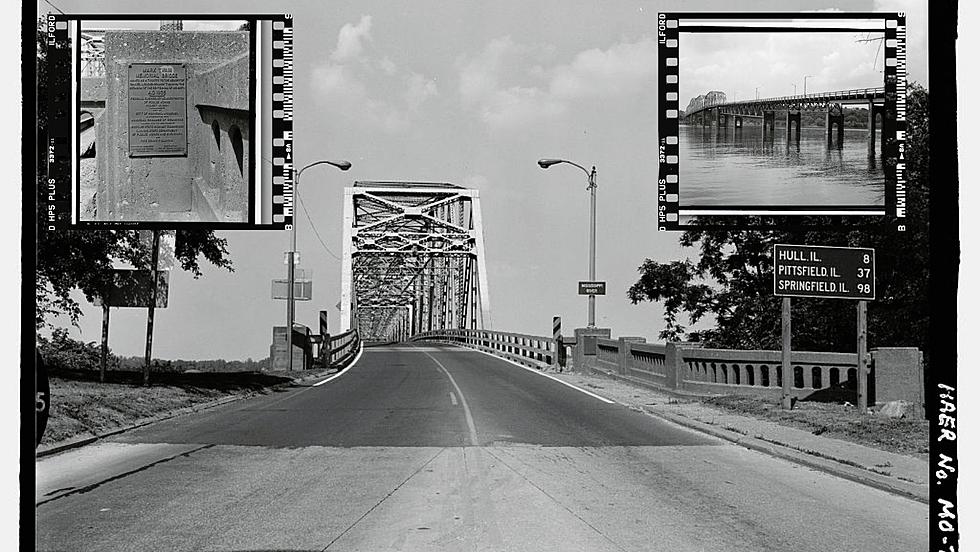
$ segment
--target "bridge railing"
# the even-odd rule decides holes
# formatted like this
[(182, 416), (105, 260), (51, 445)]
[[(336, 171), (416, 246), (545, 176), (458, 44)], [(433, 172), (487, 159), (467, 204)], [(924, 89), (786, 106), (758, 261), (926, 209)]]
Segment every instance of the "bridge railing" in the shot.
[[(622, 337), (615, 339), (597, 338), (595, 356), (581, 354), (585, 344), (566, 337), (563, 346), (574, 344), (576, 350), (572, 368), (583, 373), (595, 369), (614, 373), (636, 382), (653, 384), (661, 388), (696, 394), (727, 394), (757, 397), (777, 401), (782, 397), (782, 379), (781, 352), (772, 350), (707, 349), (697, 343), (673, 342), (662, 344), (645, 342), (644, 338)], [(556, 353), (554, 338), (486, 330), (436, 330), (415, 335), (410, 340), (446, 343), (484, 351), (530, 367), (543, 368), (553, 364)], [(921, 406), (924, 401), (924, 376), (921, 352), (914, 348), (888, 347), (870, 350), (868, 394), (881, 400), (906, 400)], [(804, 398), (818, 392), (827, 392), (844, 384), (851, 389), (857, 382), (857, 354), (851, 353), (792, 351), (791, 355), (790, 394), (797, 398)]]
[(526, 334), (485, 330), (446, 329), (419, 333), (411, 337), (411, 341), (430, 341), (458, 345), (486, 352), (531, 367), (541, 369), (554, 364), (557, 355), (554, 338)]
[(323, 359), (326, 366), (342, 368), (348, 365), (355, 357), (361, 349), (362, 345), (359, 335), (356, 329), (352, 329), (336, 336), (330, 336), (329, 342), (326, 346), (322, 348), (324, 358)]
[[(660, 387), (698, 394), (733, 394), (778, 400), (781, 396), (782, 379), (781, 352), (769, 350), (706, 349), (695, 343), (652, 344), (635, 341), (636, 337), (615, 339), (599, 339), (593, 363), (584, 367), (614, 372), (629, 379), (654, 384)], [(847, 353), (792, 351), (791, 356), (791, 396), (802, 398), (819, 391), (837, 387), (844, 382), (857, 382), (857, 354)], [(901, 391), (913, 402), (921, 403), (922, 392), (914, 389), (916, 379), (921, 383), (921, 354), (911, 348), (889, 348), (870, 351), (869, 389), (875, 390), (875, 378), (901, 371), (912, 387)]]

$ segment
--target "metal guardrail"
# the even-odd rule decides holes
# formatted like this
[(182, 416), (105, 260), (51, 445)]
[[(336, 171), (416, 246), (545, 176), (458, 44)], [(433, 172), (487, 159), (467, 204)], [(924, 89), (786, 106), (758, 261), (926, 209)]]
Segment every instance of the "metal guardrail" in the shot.
[(352, 329), (344, 333), (334, 336), (330, 336), (329, 343), (322, 348), (325, 357), (324, 360), (325, 365), (333, 367), (343, 368), (354, 358), (361, 349), (362, 344), (356, 329)]
[(550, 337), (538, 336), (517, 333), (482, 330), (449, 329), (424, 332), (412, 336), (410, 341), (430, 341), (458, 345), (487, 352), (506, 359), (531, 367), (541, 369), (555, 364), (557, 352), (554, 339)]

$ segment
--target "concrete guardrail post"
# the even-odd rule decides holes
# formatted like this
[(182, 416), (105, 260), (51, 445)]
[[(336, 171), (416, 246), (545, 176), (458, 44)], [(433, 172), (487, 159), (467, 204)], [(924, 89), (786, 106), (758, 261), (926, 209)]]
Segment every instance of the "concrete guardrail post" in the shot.
[(667, 342), (665, 349), (665, 373), (667, 386), (672, 389), (678, 389), (682, 388), (684, 376), (683, 375), (683, 359), (677, 343), (671, 342)]
[(913, 404), (912, 411), (914, 416), (920, 418), (924, 417), (924, 404), (925, 400), (924, 385), (924, 375), (922, 353), (917, 348), (901, 347), (885, 347), (872, 350), (875, 404), (880, 405), (894, 401), (906, 401)]
[(642, 337), (621, 337), (617, 340), (619, 341), (618, 352), (618, 371), (620, 375), (628, 375), (629, 371), (629, 364), (632, 358), (632, 343), (646, 343), (646, 339)]

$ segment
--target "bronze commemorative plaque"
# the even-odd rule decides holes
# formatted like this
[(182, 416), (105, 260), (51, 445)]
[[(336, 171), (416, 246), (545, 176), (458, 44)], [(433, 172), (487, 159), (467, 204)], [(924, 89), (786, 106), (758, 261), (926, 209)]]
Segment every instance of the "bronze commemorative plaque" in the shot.
[(147, 63), (131, 63), (128, 68), (128, 113), (129, 157), (183, 156), (187, 154), (187, 117), (186, 98), (187, 94), (186, 69), (185, 64)]

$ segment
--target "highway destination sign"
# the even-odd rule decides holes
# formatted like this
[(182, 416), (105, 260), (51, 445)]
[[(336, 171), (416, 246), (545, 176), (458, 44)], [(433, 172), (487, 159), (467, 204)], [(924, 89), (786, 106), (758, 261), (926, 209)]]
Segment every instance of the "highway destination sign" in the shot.
[[(782, 297), (781, 334), (781, 374), (791, 374), (791, 297), (806, 297), (856, 299), (857, 353), (858, 376), (857, 381), (857, 404), (860, 412), (864, 412), (867, 405), (867, 301), (875, 299), (875, 262), (874, 249), (800, 245), (775, 244), (773, 251), (774, 295)], [(782, 403), (784, 409), (792, 409), (790, 377), (784, 376), (782, 380)]]
[(775, 244), (773, 253), (774, 271), (774, 294), (778, 296), (791, 297), (811, 297), (871, 300), (875, 299), (875, 262), (873, 249), (799, 245)]

